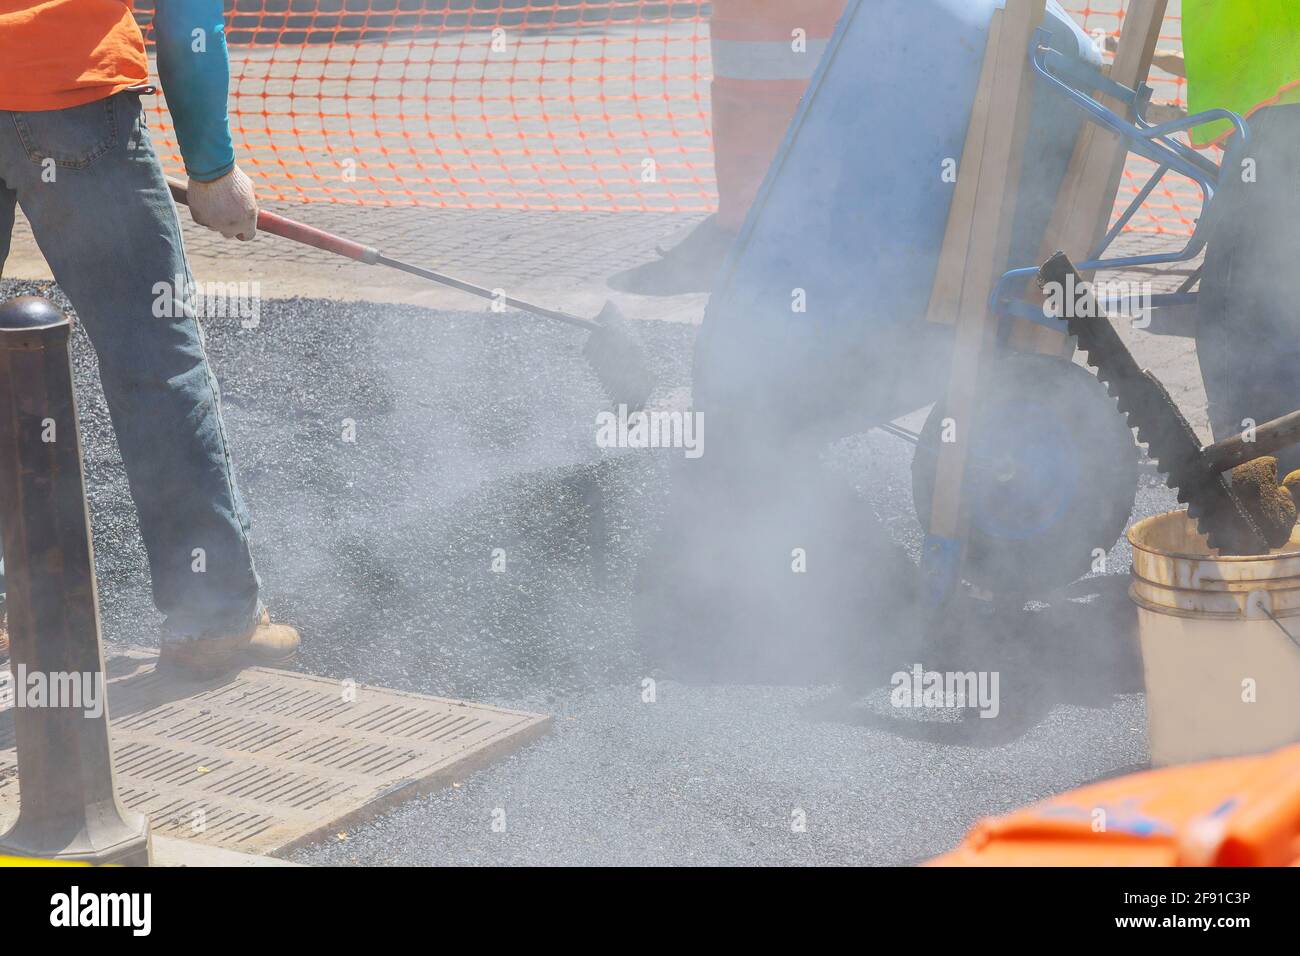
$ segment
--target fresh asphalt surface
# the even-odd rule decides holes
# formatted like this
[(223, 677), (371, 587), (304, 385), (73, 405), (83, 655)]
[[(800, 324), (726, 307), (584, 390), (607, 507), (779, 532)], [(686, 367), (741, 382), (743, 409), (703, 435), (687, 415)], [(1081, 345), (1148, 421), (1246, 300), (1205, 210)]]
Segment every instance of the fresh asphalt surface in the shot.
[[(246, 331), (232, 318), (207, 322), (209, 353), (221, 381), (239, 478), (252, 514), (255, 548), (271, 613), (300, 627), (305, 641), (298, 667), (310, 673), (550, 713), (552, 734), (445, 791), (403, 805), (333, 842), (296, 853), (295, 860), (323, 864), (877, 864), (917, 862), (952, 847), (975, 819), (1143, 764), (1147, 760), (1141, 678), (1122, 591), (1129, 558), (1122, 543), (1111, 552), (1111, 577), (1055, 603), (968, 625), (966, 637), (1001, 674), (1002, 714), (992, 721), (951, 712), (924, 720), (896, 717), (881, 690), (852, 695), (827, 687), (692, 685), (648, 669), (635, 640), (629, 596), (638, 564), (664, 511), (670, 452), (596, 449), (594, 417), (603, 402), (579, 353), (582, 334), (514, 314), (438, 313), (416, 308), (299, 299), (263, 302), (260, 327)], [(149, 600), (147, 566), (87, 341), (79, 331), (74, 343), (105, 639), (112, 646), (155, 643), (158, 617)], [(921, 536), (910, 506), (907, 444), (874, 431), (839, 444), (829, 460), (861, 493), (862, 501), (913, 553)], [(687, 385), (693, 326), (643, 322), (638, 330), (661, 379), (670, 387)], [(1173, 506), (1170, 494), (1145, 476), (1136, 511), (1147, 515)], [(898, 664), (944, 665), (920, 645)], [(0, 297), (49, 287), (5, 281)], [(654, 703), (642, 702), (644, 678), (658, 674)], [(505, 572), (491, 570), (495, 548), (504, 549)], [(505, 832), (492, 828), (496, 809), (504, 810)]]

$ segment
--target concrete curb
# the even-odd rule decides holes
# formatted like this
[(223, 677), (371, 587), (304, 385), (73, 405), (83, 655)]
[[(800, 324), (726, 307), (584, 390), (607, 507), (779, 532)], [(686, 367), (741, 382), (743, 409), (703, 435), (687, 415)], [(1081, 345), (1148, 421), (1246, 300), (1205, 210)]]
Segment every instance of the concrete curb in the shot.
[(163, 867), (295, 867), (301, 865), (288, 861), (245, 853), (175, 838), (155, 835), (152, 840), (153, 848), (153, 865)]

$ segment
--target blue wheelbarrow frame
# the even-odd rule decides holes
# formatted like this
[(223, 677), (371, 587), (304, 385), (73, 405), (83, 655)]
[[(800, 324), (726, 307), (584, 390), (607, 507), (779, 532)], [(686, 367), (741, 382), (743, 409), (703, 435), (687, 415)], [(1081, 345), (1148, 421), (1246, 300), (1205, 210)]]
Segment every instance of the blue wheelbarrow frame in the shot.
[[(1222, 168), (1172, 137), (1209, 122), (1228, 120), (1234, 127), (1241, 145), (1249, 143), (1249, 128), (1240, 115), (1221, 109), (1207, 111), (1164, 124), (1152, 125), (1144, 118), (1154, 90), (1146, 83), (1133, 90), (1080, 62), (1066, 58), (1049, 46), (1046, 31), (1038, 30), (1029, 49), (1030, 61), (1038, 79), (1083, 110), (1093, 122), (1118, 135), (1130, 151), (1155, 162), (1156, 170), (1084, 262), (1076, 264), (1080, 271), (1114, 270), (1191, 261), (1205, 249), (1213, 224), (1210, 213)], [(1108, 258), (1104, 255), (1165, 177), (1173, 171), (1195, 182), (1202, 192), (1202, 214), (1187, 244), (1181, 250), (1162, 254)], [(1009, 270), (996, 282), (989, 307), (1000, 317), (1025, 319), (1059, 330), (1060, 323), (1014, 293), (1037, 275), (1038, 265)], [(1196, 307), (1198, 294), (1192, 291), (1199, 279), (1198, 272), (1189, 277), (1177, 292), (1151, 295), (1149, 302), (1153, 309)], [(1084, 90), (1095, 90), (1133, 110), (1135, 120), (1131, 122)]]
[[(1239, 145), (1249, 144), (1249, 127), (1242, 117), (1228, 110), (1214, 109), (1155, 126), (1145, 119), (1154, 90), (1144, 83), (1132, 90), (1090, 66), (1061, 54), (1049, 45), (1049, 33), (1039, 28), (1029, 45), (1029, 59), (1038, 80), (1083, 111), (1088, 119), (1118, 136), (1130, 154), (1136, 153), (1157, 164), (1154, 172), (1085, 260), (1076, 265), (1082, 274), (1192, 261), (1205, 249), (1214, 227), (1213, 203), (1222, 168), (1172, 137), (1206, 123), (1225, 120), (1233, 124)], [(1171, 172), (1187, 177), (1200, 187), (1203, 208), (1192, 235), (1182, 249), (1168, 253), (1106, 258), (1108, 250), (1159, 185)], [(989, 302), (990, 312), (998, 319), (998, 348), (1006, 349), (1013, 319), (1024, 319), (1060, 332), (1061, 323), (1024, 295), (1027, 283), (1036, 279), (1040, 266), (1036, 264), (1010, 269), (995, 283)], [(923, 552), (932, 595), (940, 604), (953, 592), (960, 578), (961, 541), (928, 533)], [(1200, 280), (1199, 270), (1188, 277), (1176, 292), (1151, 295), (1144, 300), (1150, 309), (1195, 316), (1200, 294), (1194, 290)], [(1132, 121), (1100, 101), (1101, 95), (1113, 100), (1135, 117)], [(1192, 334), (1180, 330), (1176, 324), (1162, 321), (1159, 334)], [(1102, 306), (1111, 313), (1124, 304), (1122, 300), (1100, 299)]]

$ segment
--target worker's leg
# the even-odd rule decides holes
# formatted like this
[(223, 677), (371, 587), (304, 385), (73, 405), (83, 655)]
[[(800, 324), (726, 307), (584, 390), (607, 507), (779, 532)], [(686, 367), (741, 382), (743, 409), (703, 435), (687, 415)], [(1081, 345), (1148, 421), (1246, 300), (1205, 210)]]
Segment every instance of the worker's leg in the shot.
[(712, 67), (711, 102), (714, 157), (718, 195), (718, 212), (701, 223), (686, 239), (655, 261), (611, 277), (610, 285), (621, 290), (653, 295), (708, 291), (755, 198), (845, 6), (845, 0), (714, 0), (710, 24)]
[(0, 178), (0, 278), (4, 273), (4, 268), (10, 249), (12, 238), (12, 231), (15, 223), (16, 203), (16, 193), (11, 189)]
[(845, 5), (845, 0), (805, 0), (796, 4), (785, 0), (714, 0), (711, 22), (711, 48), (714, 78), (711, 86), (714, 150), (719, 203), (718, 224), (723, 230), (735, 233), (743, 223)]
[(179, 222), (145, 126), (139, 99), (129, 93), (58, 112), (0, 113), (0, 177), (14, 189), (41, 249), (96, 348), (103, 387), (131, 487), (150, 564), (155, 603), (165, 616), (168, 637), (205, 637), (247, 632), (253, 626), (258, 608), (258, 583), (250, 552), (246, 511), (233, 479), (229, 449), (219, 410), (217, 385), (205, 355), (201, 331), (193, 314)]
[[(0, 177), (0, 277), (4, 276), (4, 269), (11, 246), (13, 228), (15, 223), (16, 193), (5, 184)], [(0, 542), (0, 602), (4, 599), (4, 563), (2, 542)]]
[[(1234, 145), (1225, 157), (1223, 181), (1216, 201), (1217, 226), (1208, 249), (1202, 283), (1197, 350), (1209, 402), (1211, 422), (1216, 440), (1241, 432), (1245, 418), (1260, 423), (1300, 407), (1300, 261), (1300, 106), (1269, 107), (1252, 117), (1249, 146)], [(1281, 474), (1300, 466), (1300, 452), (1293, 449), (1279, 455)]]

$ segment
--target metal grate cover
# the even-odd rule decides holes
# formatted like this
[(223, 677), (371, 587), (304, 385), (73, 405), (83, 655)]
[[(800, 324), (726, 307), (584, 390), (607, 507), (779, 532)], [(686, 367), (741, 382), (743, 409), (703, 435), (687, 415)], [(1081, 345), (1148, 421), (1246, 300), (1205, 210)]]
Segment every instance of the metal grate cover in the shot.
[[(125, 804), (150, 815), (154, 832), (250, 853), (279, 854), (337, 832), (407, 798), (444, 787), (547, 731), (550, 717), (359, 684), (351, 701), (339, 681), (266, 668), (248, 668), (235, 675), (199, 683), (155, 672), (151, 653), (132, 652), (109, 661), (109, 705), (118, 787)], [(0, 708), (0, 832), (8, 828), (19, 807), (11, 706)]]

